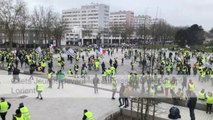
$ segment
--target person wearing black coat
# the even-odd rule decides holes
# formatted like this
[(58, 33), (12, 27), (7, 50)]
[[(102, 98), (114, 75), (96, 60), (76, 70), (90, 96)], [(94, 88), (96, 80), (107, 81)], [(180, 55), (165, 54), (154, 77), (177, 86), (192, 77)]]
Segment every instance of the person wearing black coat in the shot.
[(194, 110), (196, 106), (197, 101), (197, 97), (194, 92), (189, 92), (188, 94), (187, 107), (189, 108), (191, 120), (195, 120), (195, 117)]
[(101, 65), (102, 69), (102, 72), (104, 72), (106, 68), (105, 67), (105, 63), (103, 61)]
[(15, 80), (18, 80), (19, 83), (20, 79), (19, 76), (20, 70), (19, 69), (15, 67), (13, 70), (13, 81), (12, 81), (14, 84)]

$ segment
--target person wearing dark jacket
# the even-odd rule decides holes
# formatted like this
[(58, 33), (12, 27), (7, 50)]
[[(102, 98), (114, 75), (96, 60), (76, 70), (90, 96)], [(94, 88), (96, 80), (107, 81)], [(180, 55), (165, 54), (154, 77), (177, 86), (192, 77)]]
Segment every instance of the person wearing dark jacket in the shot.
[(35, 71), (35, 67), (30, 67), (29, 73), (30, 71), (30, 76), (29, 80), (33, 79), (31, 80), (35, 79), (33, 77), (33, 72)]
[(14, 84), (15, 80), (18, 80), (19, 83), (20, 79), (19, 76), (20, 70), (18, 68), (14, 68), (13, 73), (13, 81), (12, 81)]
[(188, 94), (187, 107), (189, 108), (191, 120), (195, 120), (195, 117), (194, 110), (196, 106), (197, 100), (197, 98), (194, 92), (189, 92)]
[(17, 108), (16, 113), (17, 114), (13, 115), (13, 120), (24, 120), (23, 115), (21, 113), (20, 109), (18, 109)]
[(51, 69), (52, 69), (53, 65), (53, 61), (51, 60), (52, 61), (48, 62), (48, 68)]
[(102, 72), (104, 72), (106, 68), (105, 65), (105, 63), (103, 61), (101, 65), (102, 69)]

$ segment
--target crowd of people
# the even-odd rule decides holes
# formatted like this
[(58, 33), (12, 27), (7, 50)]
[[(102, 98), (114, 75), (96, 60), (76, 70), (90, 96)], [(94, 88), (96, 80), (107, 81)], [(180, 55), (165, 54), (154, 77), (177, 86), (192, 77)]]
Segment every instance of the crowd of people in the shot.
[[(204, 86), (201, 85), (210, 81), (212, 88), (213, 86), (213, 71), (212, 67), (213, 57), (210, 53), (198, 50), (180, 49), (173, 51), (167, 51), (163, 50), (159, 51), (151, 50), (142, 51), (138, 49), (128, 48), (120, 48), (110, 48), (105, 51), (107, 51), (106, 55), (100, 54), (98, 49), (79, 49), (75, 51), (75, 55), (67, 55), (67, 61), (63, 56), (63, 49), (58, 49), (54, 52), (50, 50), (45, 50), (38, 54), (34, 49), (30, 50), (24, 50), (12, 51), (0, 50), (1, 68), (7, 68), (8, 74), (13, 74), (13, 83), (17, 80), (18, 83), (20, 80), (19, 76), (20, 70), (24, 67), (29, 67), (30, 80), (31, 78), (33, 81), (33, 74), (35, 71), (47, 74), (47, 78), (49, 82), (49, 88), (53, 88), (53, 77), (55, 73), (58, 84), (58, 89), (64, 88), (65, 79), (69, 79), (82, 78), (82, 84), (87, 84), (90, 75), (96, 75), (93, 79), (94, 89), (94, 93), (98, 94), (98, 84), (111, 84), (112, 88), (112, 100), (115, 100), (115, 94), (119, 91), (119, 107), (123, 106), (125, 108), (129, 106), (129, 100), (130, 96), (137, 96), (162, 97), (171, 98), (174, 100), (174, 104), (178, 104), (177, 100), (188, 100), (189, 94), (197, 96), (200, 101), (206, 101), (206, 113), (211, 113), (213, 101), (213, 91), (206, 91)], [(43, 100), (42, 92), (43, 90), (43, 84), (39, 81), (36, 86), (38, 93), (37, 99)], [(120, 90), (117, 89), (120, 79), (117, 75), (121, 75), (125, 79), (120, 83), (121, 85)], [(117, 71), (125, 68), (129, 73), (128, 75), (119, 73)], [(122, 57), (112, 56), (116, 53), (121, 54)], [(59, 55), (56, 59), (52, 56), (56, 53)], [(109, 60), (107, 63), (105, 59), (108, 54)], [(193, 120), (193, 110), (189, 110), (191, 114)], [(67, 69), (66, 68), (70, 64), (74, 66)], [(126, 61), (130, 61), (130, 64), (126, 64)]]

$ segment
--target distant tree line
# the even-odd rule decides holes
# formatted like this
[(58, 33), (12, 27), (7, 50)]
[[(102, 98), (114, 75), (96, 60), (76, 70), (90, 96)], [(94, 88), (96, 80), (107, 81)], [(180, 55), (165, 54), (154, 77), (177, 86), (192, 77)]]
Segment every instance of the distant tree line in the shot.
[(203, 26), (200, 26), (196, 24), (193, 25), (189, 27), (182, 28), (178, 30), (175, 36), (175, 43), (176, 43), (181, 47), (185, 47), (187, 45), (189, 46), (202, 45), (205, 39), (204, 33), (205, 33), (202, 27)]
[(65, 30), (65, 23), (64, 23), (60, 14), (56, 12), (54, 12), (52, 8), (46, 8), (42, 6), (38, 7), (35, 7), (32, 13), (30, 14), (27, 8), (27, 7), (26, 3), (22, 0), (1, 0), (0, 3), (0, 24), (1, 28), (0, 28), (4, 33), (9, 41), (9, 46), (11, 50), (13, 42), (13, 37), (16, 31), (20, 31), (22, 38), (22, 44), (23, 42), (26, 49), (26, 45), (25, 34), (28, 29), (32, 29), (35, 31), (36, 41), (34, 41), (38, 44), (40, 43), (41, 37), (45, 39), (45, 44), (47, 44), (47, 41), (54, 37), (56, 41), (56, 45), (58, 46), (60, 45), (60, 41)]

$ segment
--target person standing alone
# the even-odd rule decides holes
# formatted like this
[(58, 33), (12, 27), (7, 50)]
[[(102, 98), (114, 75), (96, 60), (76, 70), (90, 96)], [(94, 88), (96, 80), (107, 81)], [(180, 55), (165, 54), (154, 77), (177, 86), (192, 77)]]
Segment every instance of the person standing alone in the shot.
[(41, 93), (43, 92), (43, 83), (40, 81), (38, 81), (36, 85), (36, 89), (38, 93), (38, 96), (35, 98), (42, 100), (43, 98)]
[(197, 98), (194, 92), (190, 91), (189, 90), (188, 96), (187, 105), (189, 109), (190, 113), (191, 120), (195, 120), (195, 115), (194, 110), (196, 106), (197, 100)]
[(114, 100), (116, 98), (114, 97), (117, 90), (117, 85), (116, 81), (114, 77), (112, 77), (112, 100)]
[(210, 115), (212, 111), (213, 97), (212, 93), (208, 93), (207, 98), (207, 104), (206, 111), (207, 115), (209, 113)]
[(95, 74), (95, 77), (93, 79), (94, 91), (95, 94), (98, 93), (98, 89), (99, 77), (98, 79), (97, 74)]

